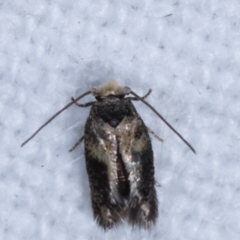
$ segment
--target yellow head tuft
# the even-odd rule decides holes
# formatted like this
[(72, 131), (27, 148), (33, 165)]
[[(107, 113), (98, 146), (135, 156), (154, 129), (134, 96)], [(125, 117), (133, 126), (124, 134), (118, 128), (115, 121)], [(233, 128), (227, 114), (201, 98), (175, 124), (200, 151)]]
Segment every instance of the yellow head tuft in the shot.
[(116, 81), (111, 81), (97, 88), (92, 88), (91, 93), (96, 97), (105, 98), (109, 96), (109, 95), (118, 96), (130, 94), (131, 90), (130, 88), (126, 87), (120, 87)]

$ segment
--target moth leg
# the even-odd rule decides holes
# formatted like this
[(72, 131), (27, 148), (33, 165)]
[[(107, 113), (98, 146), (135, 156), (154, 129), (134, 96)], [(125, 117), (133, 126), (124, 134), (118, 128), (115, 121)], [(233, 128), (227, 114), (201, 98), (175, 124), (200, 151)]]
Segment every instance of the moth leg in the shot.
[(76, 100), (72, 97), (71, 96), (72, 103), (73, 101), (75, 105), (79, 107), (88, 107), (92, 105), (94, 105), (92, 104), (96, 102), (94, 101), (92, 101), (84, 104), (80, 104), (74, 101)]
[(161, 187), (161, 184), (159, 183), (155, 180), (155, 186), (157, 187)]
[(149, 133), (150, 133), (157, 139), (161, 142), (165, 141), (164, 140), (155, 134), (151, 129), (147, 127)]
[(69, 151), (70, 152), (71, 152), (80, 144), (82, 144), (80, 143), (84, 140), (84, 136), (82, 136), (75, 144)]
[[(141, 98), (142, 100), (146, 99), (151, 93), (152, 91), (150, 88), (149, 91), (142, 97)], [(139, 101), (139, 99), (135, 97), (128, 97), (130, 100), (135, 101)]]

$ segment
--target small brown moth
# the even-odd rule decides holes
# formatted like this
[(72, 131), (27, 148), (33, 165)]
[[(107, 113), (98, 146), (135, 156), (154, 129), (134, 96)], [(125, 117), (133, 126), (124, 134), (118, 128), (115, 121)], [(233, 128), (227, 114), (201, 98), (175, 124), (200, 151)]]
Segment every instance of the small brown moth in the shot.
[[(24, 146), (29, 141), (44, 127), (58, 115), (73, 104), (75, 104), (80, 107), (86, 107), (91, 106), (91, 110), (85, 126), (85, 133), (70, 151), (72, 151), (84, 139), (85, 149), (86, 166), (90, 183), (93, 214), (98, 224), (104, 229), (109, 229), (118, 225), (122, 220), (126, 220), (133, 226), (137, 226), (150, 229), (155, 225), (158, 215), (158, 204), (155, 186), (153, 155), (152, 147), (148, 129), (134, 107), (132, 100), (141, 101), (145, 104), (163, 120), (184, 142), (195, 153), (194, 148), (144, 99), (151, 93), (151, 89), (145, 96), (140, 97), (128, 87), (121, 87), (115, 82), (110, 82), (100, 87), (91, 89), (75, 99), (58, 112), (44, 124), (29, 138), (20, 146)], [(84, 104), (79, 104), (76, 102), (88, 94), (92, 94), (97, 100)], [(124, 97), (130, 94), (134, 97)]]

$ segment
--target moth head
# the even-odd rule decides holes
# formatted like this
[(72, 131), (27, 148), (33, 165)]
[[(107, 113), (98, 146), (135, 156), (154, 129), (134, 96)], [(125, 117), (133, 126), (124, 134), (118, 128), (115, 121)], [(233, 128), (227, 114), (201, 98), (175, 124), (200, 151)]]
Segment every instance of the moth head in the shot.
[(131, 89), (128, 87), (123, 87), (119, 86), (117, 82), (115, 81), (111, 81), (97, 88), (92, 88), (91, 91), (92, 95), (98, 100), (99, 100), (110, 97), (124, 98), (125, 96), (131, 93)]

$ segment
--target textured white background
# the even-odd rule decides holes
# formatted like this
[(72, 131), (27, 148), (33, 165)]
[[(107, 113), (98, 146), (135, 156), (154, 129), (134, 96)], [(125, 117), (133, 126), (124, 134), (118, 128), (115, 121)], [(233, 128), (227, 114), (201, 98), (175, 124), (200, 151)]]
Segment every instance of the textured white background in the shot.
[[(0, 239), (8, 240), (31, 239), (37, 240), (114, 239), (213, 240), (240, 240), (240, 166), (239, 162), (240, 106), (239, 96), (240, 92), (240, 0), (219, 1), (215, 0), (174, 0), (150, 1), (128, 0), (122, 1), (58, 0), (0, 0), (0, 182)], [(196, 156), (152, 112), (141, 103), (134, 103), (146, 124), (165, 140), (162, 144), (153, 137), (153, 146), (155, 157), (156, 180), (162, 185), (157, 188), (159, 203), (159, 218), (155, 229), (150, 233), (144, 230), (133, 229), (125, 223), (117, 229), (104, 233), (93, 221), (83, 148), (83, 144), (71, 153), (67, 152), (83, 134), (84, 124), (90, 109), (80, 109), (74, 106), (64, 112), (22, 149), (19, 145), (59, 109), (69, 102), (71, 96), (75, 96), (114, 78), (122, 85), (127, 85), (140, 95), (152, 88), (153, 92), (147, 100), (196, 148)], [(92, 100), (91, 95), (81, 102)]]

